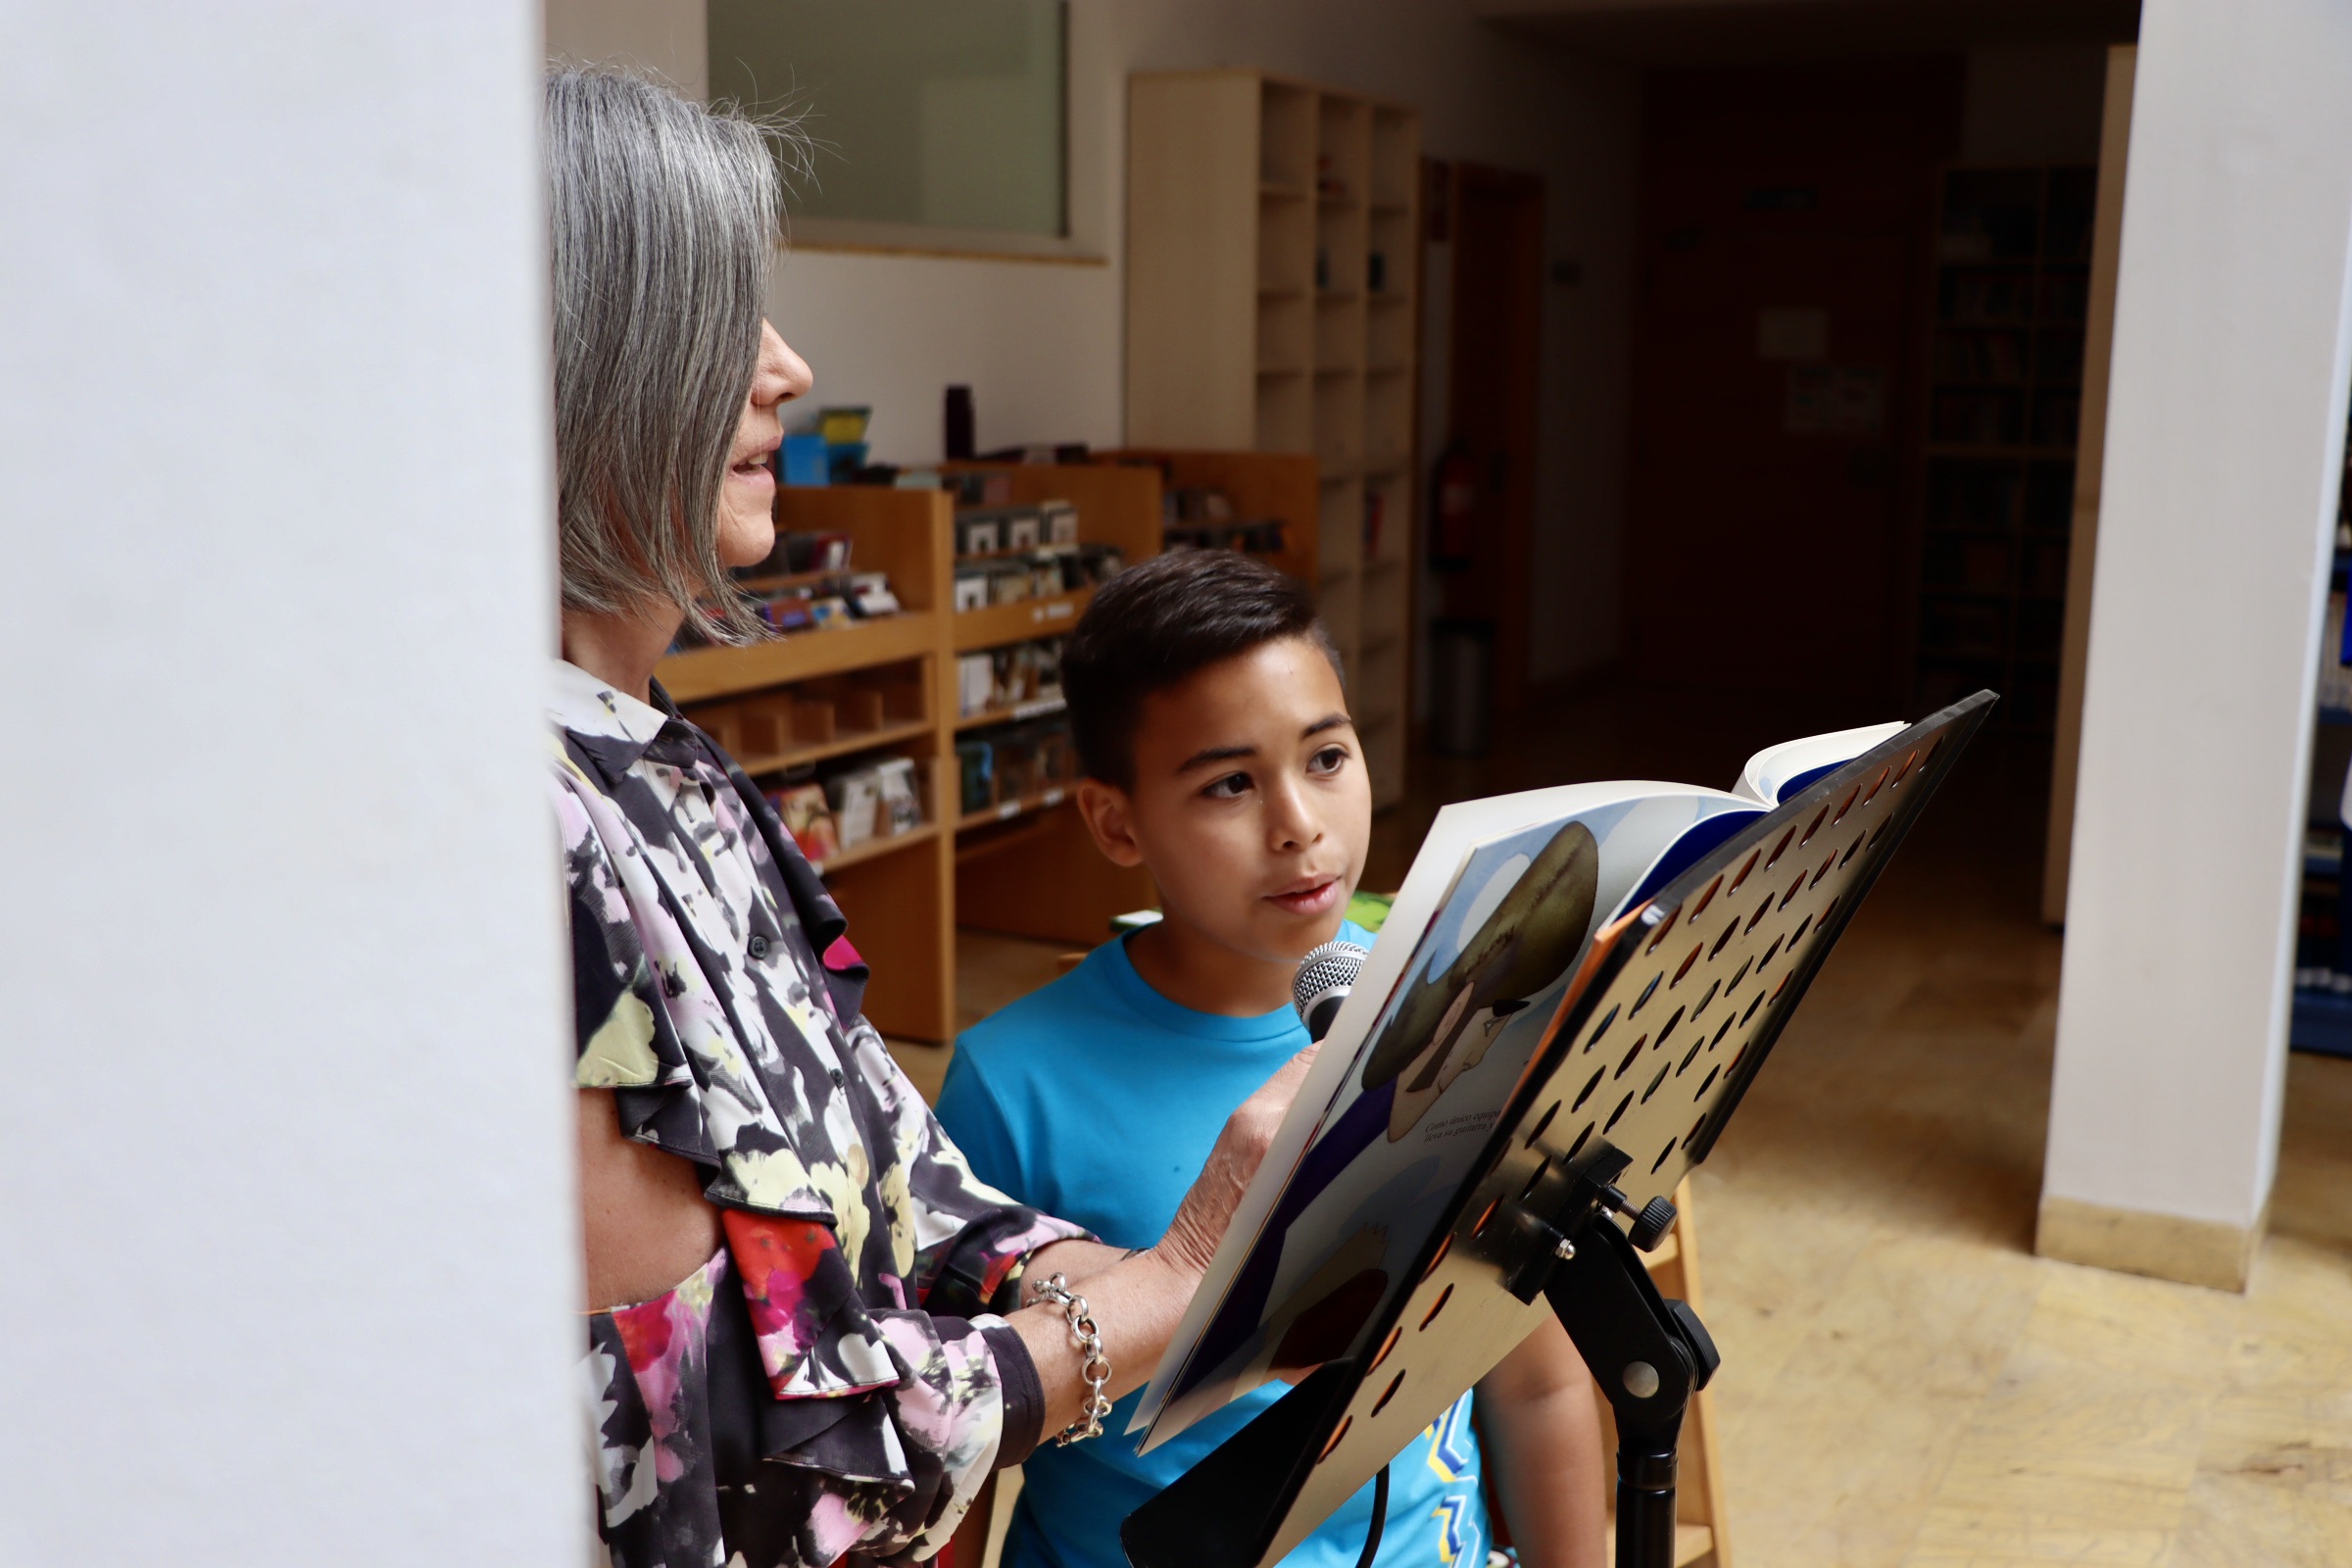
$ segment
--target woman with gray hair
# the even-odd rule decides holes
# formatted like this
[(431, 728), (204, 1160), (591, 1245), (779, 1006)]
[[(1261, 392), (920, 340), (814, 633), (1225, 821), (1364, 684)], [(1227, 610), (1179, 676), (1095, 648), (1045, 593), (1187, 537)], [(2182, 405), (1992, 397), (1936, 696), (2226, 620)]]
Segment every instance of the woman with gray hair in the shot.
[(1237, 1110), (1165, 1238), (1124, 1255), (978, 1183), (859, 1011), (867, 977), (834, 903), (760, 793), (712, 739), (683, 718), (652, 675), (681, 626), (729, 643), (758, 637), (726, 575), (768, 555), (781, 406), (809, 389), (809, 371), (762, 317), (779, 211), (767, 130), (619, 72), (551, 74), (545, 111), (553, 260), (563, 656), (555, 669), (553, 795), (564, 855), (571, 936), (589, 1351), (582, 1367), (605, 1559), (622, 1568), (769, 1568), (917, 1561), (936, 1553), (995, 1468), (1016, 1462), (1050, 1430), (1065, 1441), (1099, 1435), (1110, 1401), (1141, 1384), (1163, 1350), (1304, 1070), (1303, 1054)]

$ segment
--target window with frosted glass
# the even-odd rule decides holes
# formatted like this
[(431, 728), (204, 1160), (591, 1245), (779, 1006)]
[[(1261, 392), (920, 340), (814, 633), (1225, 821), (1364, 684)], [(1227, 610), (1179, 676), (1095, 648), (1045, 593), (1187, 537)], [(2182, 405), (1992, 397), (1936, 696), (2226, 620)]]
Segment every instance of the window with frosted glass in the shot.
[(796, 181), (795, 213), (809, 218), (1039, 236), (1066, 234), (1066, 5), (1063, 0), (708, 0), (710, 95), (757, 110), (798, 110), (816, 144), (815, 178)]

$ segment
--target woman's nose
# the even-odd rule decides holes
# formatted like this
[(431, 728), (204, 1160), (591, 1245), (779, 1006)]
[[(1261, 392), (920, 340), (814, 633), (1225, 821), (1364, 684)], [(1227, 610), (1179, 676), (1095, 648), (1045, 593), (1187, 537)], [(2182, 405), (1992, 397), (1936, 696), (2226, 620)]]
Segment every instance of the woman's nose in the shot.
[(752, 400), (757, 404), (771, 405), (794, 400), (806, 394), (812, 386), (812, 374), (808, 365), (781, 337), (772, 324), (763, 321), (761, 348)]

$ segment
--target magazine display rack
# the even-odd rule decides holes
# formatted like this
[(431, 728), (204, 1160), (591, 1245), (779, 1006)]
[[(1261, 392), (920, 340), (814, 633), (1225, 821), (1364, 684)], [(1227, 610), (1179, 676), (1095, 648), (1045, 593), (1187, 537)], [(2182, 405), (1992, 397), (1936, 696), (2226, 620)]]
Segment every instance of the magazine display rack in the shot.
[(1567, 1327), (1615, 1415), (1619, 1439), (1616, 1562), (1663, 1568), (1674, 1558), (1676, 1450), (1686, 1403), (1715, 1370), (1715, 1349), (1693, 1311), (1658, 1294), (1636, 1252), (1657, 1247), (1677, 1217), (1671, 1194), (1712, 1149), (1837, 939), (1995, 700), (1982, 692), (1897, 733), (1757, 814), (1595, 935), (1474, 1167), (1420, 1247), (1411, 1289), (1393, 1291), (1350, 1345), (1126, 1521), (1121, 1537), (1135, 1568), (1250, 1568), (1282, 1558), (1551, 1312)]

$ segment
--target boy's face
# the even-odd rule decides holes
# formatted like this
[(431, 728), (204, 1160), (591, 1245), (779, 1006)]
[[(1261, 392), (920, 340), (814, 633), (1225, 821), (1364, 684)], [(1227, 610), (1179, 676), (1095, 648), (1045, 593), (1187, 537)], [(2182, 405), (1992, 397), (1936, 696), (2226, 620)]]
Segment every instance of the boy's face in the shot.
[(1144, 699), (1133, 733), (1133, 789), (1121, 790), (1092, 779), (1081, 784), (1081, 805), (1103, 852), (1119, 864), (1147, 864), (1160, 888), (1167, 921), (1245, 957), (1289, 964), (1335, 936), (1368, 852), (1372, 800), (1360, 751), (1338, 677), (1322, 651), (1306, 638), (1288, 638), (1264, 644)]

